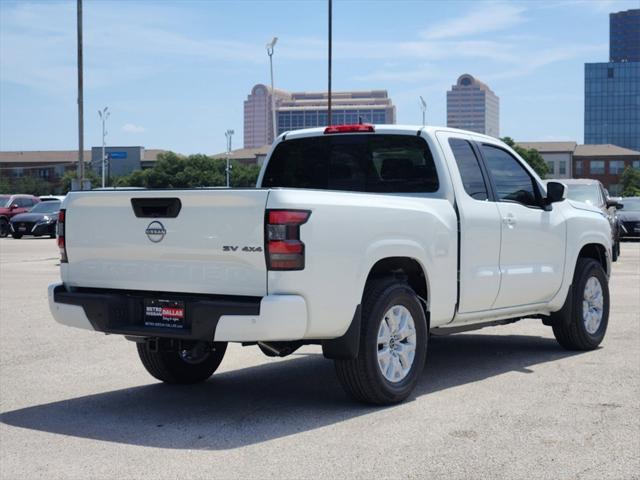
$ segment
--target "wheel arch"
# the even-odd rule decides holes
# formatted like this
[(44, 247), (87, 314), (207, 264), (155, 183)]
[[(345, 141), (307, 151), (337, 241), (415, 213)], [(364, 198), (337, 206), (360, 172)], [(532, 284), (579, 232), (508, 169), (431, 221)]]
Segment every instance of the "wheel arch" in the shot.
[(358, 298), (360, 299), (351, 322), (346, 332), (339, 338), (322, 341), (323, 353), (326, 358), (346, 360), (358, 357), (361, 322), (361, 305), (367, 284), (374, 279), (396, 276), (401, 281), (405, 281), (423, 301), (420, 302), (424, 311), (428, 330), (430, 326), (429, 301), (429, 283), (426, 270), (418, 260), (412, 257), (400, 256), (392, 256), (378, 259), (369, 269)]
[(416, 258), (404, 256), (394, 256), (379, 259), (370, 268), (363, 287), (361, 298), (364, 293), (364, 289), (369, 282), (373, 279), (385, 277), (396, 277), (403, 280), (410, 286), (423, 301), (422, 303), (428, 320), (428, 315), (430, 302), (429, 293), (429, 280), (426, 270), (420, 262)]
[(595, 260), (600, 264), (608, 276), (610, 271), (606, 247), (599, 243), (587, 243), (581, 247), (576, 260), (576, 264), (578, 258), (591, 258)]

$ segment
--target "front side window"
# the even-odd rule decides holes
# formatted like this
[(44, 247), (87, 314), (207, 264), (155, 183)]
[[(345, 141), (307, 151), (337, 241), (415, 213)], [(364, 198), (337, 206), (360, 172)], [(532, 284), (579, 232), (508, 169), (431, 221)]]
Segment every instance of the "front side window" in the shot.
[(540, 206), (538, 199), (538, 192), (533, 179), (517, 159), (504, 150), (484, 143), (481, 148), (488, 169), (493, 179), (495, 186), (498, 200), (503, 201), (515, 202), (530, 206)]
[(419, 192), (428, 193), (438, 191), (439, 185), (435, 165), (426, 141), (418, 136), (400, 135), (368, 134), (354, 134), (326, 135), (315, 137), (287, 140), (278, 144), (271, 157), (267, 166), (262, 183), (262, 187), (278, 187), (320, 189), (366, 192), (404, 193)]
[(451, 148), (459, 170), (465, 191), (473, 198), (477, 200), (488, 200), (488, 194), (487, 189), (477, 157), (470, 143), (464, 139), (450, 138), (449, 143)]

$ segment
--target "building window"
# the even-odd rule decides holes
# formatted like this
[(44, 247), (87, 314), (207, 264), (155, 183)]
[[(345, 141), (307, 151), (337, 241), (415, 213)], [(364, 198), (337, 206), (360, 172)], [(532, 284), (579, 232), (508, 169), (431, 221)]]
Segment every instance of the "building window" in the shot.
[(640, 169), (640, 160), (634, 160), (632, 163), (632, 168), (636, 169)]
[(55, 176), (60, 177), (64, 176), (65, 172), (65, 166), (61, 165), (59, 165), (54, 167)]
[(546, 163), (547, 165), (549, 174), (555, 174), (555, 163), (552, 161), (547, 161)]
[(590, 163), (590, 174), (595, 175), (601, 175), (605, 174), (605, 162), (601, 160), (592, 160)]
[(621, 174), (624, 170), (625, 166), (625, 162), (622, 160), (615, 160), (609, 162), (609, 173), (612, 174), (616, 174), (614, 175)]
[(583, 173), (583, 162), (582, 160), (578, 160), (576, 161), (575, 162), (575, 172), (574, 170), (575, 175), (582, 175)]
[(610, 185), (608, 189), (610, 196), (620, 196), (623, 189), (621, 184), (610, 184)]
[(24, 174), (24, 169), (21, 167), (15, 167), (13, 170), (13, 175), (16, 177), (22, 177)]
[(614, 69), (610, 67), (607, 72), (607, 78), (614, 78)]
[(567, 173), (566, 162), (565, 160), (561, 160), (560, 162), (559, 160), (559, 167), (558, 174), (561, 175), (566, 175)]

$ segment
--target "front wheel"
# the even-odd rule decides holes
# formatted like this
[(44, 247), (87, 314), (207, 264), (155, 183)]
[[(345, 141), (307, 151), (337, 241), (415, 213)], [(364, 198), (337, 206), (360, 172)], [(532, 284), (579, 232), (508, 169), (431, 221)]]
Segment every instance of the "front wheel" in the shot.
[(189, 342), (166, 339), (158, 339), (137, 344), (138, 353), (143, 365), (152, 376), (166, 383), (175, 384), (190, 384), (197, 383), (207, 380), (218, 368), (224, 356), (227, 346), (227, 342)]
[(343, 388), (353, 397), (362, 402), (381, 405), (394, 404), (402, 401), (408, 397), (415, 387), (423, 370), (426, 358), (428, 334), (425, 314), (415, 292), (406, 284), (393, 279), (385, 279), (372, 281), (365, 290), (362, 307), (361, 332), (358, 356), (354, 359), (346, 360), (335, 360), (336, 371)]
[(5, 218), (1, 218), (0, 221), (0, 237), (7, 237), (9, 232), (9, 224)]
[(11, 234), (14, 239), (18, 239), (22, 238), (23, 234), (19, 233), (12, 232), (14, 233)]
[(609, 311), (609, 294), (607, 277), (600, 263), (590, 258), (579, 258), (575, 269), (572, 287), (573, 291), (561, 310), (553, 315), (553, 332), (558, 342), (565, 348), (571, 350), (592, 350), (598, 347), (605, 335), (608, 323)]

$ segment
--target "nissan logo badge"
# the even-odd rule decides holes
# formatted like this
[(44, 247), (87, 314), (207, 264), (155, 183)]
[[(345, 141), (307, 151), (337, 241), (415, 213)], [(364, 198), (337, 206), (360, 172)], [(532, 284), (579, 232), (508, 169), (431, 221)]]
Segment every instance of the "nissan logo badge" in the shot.
[(156, 243), (162, 241), (166, 234), (166, 230), (162, 223), (156, 221), (152, 221), (148, 226), (145, 231), (147, 236), (151, 242)]

